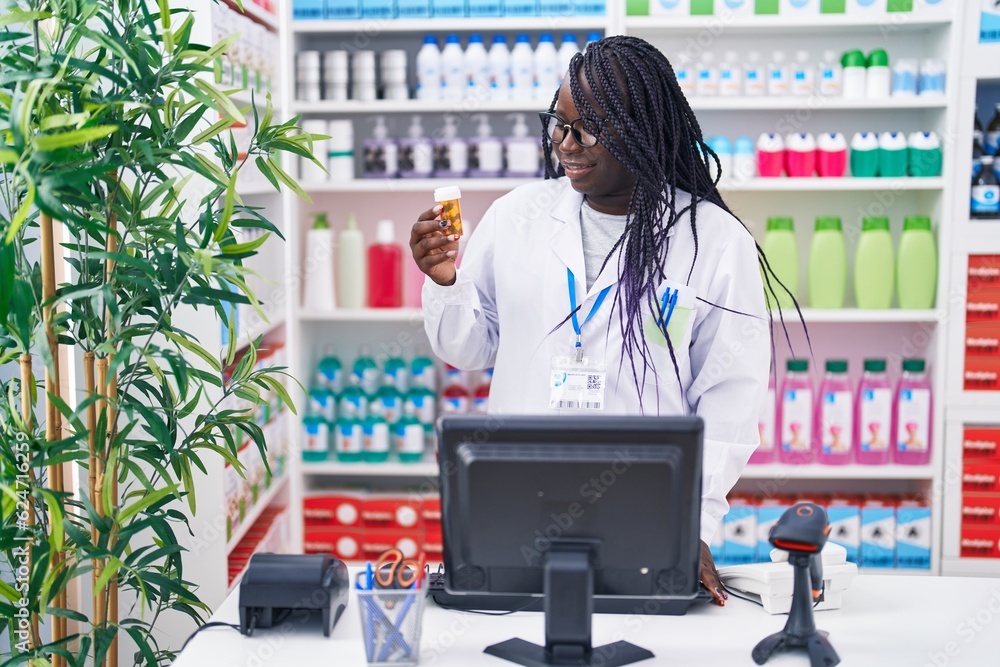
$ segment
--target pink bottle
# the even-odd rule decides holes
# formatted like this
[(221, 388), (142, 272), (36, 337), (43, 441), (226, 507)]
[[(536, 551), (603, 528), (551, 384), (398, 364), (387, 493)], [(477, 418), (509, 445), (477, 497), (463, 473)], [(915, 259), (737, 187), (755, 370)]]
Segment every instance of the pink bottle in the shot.
[(368, 248), (368, 305), (372, 308), (398, 308), (403, 306), (403, 268), (402, 247), (395, 242), (393, 221), (384, 220), (379, 222), (377, 229), (377, 242)]
[(892, 388), (886, 372), (886, 361), (882, 359), (867, 359), (864, 363), (864, 374), (858, 388), (855, 413), (855, 427), (856, 459), (859, 464), (870, 465), (880, 465), (889, 463), (891, 450), (889, 446), (892, 423)]
[(843, 465), (852, 463), (854, 459), (853, 439), (854, 435), (853, 418), (854, 404), (851, 384), (848, 375), (848, 362), (844, 360), (827, 360), (826, 365), (826, 374), (821, 385), (816, 408), (815, 425), (816, 429), (815, 440), (817, 447), (817, 458), (819, 463), (830, 465)]
[(812, 445), (814, 408), (813, 395), (813, 386), (808, 373), (808, 359), (789, 359), (786, 364), (786, 374), (781, 386), (780, 400), (778, 406), (777, 420), (781, 439), (781, 447), (779, 451), (779, 459), (782, 463), (795, 464), (810, 463), (813, 459), (813, 449)]
[(894, 459), (896, 463), (911, 465), (924, 465), (930, 462), (932, 426), (932, 393), (930, 381), (926, 373), (926, 365), (924, 359), (904, 359), (902, 366), (903, 373), (897, 388), (893, 424)]
[(848, 159), (848, 147), (845, 136), (840, 133), (824, 133), (818, 136), (817, 145), (817, 171), (820, 177), (841, 177), (845, 175)]
[(786, 171), (789, 177), (813, 177), (816, 172), (816, 142), (814, 136), (808, 133), (797, 133), (788, 135), (785, 142), (786, 152)]
[(758, 420), (758, 424), (760, 443), (749, 459), (750, 464), (764, 464), (773, 462), (775, 453), (776, 431), (775, 419), (776, 415), (775, 394), (775, 377), (771, 374), (767, 391)]
[(760, 136), (757, 143), (757, 169), (759, 177), (781, 177), (784, 171), (785, 157), (785, 145), (780, 135), (764, 133)]

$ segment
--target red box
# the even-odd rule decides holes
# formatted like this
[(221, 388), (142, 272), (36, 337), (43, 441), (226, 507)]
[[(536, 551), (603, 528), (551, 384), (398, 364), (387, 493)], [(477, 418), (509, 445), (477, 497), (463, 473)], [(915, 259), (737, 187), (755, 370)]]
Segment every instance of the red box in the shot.
[(1000, 558), (1000, 527), (993, 526), (963, 525), (961, 529), (960, 546), (960, 555), (964, 558)]
[(366, 529), (373, 528), (396, 529), (411, 531), (422, 529), (423, 524), (422, 513), (422, 503), (419, 499), (399, 494), (370, 494), (365, 500), (362, 510), (362, 522)]
[(424, 539), (423, 530), (376, 529), (365, 529), (362, 541), (362, 557), (366, 560), (375, 561), (387, 550), (395, 548), (401, 550), (405, 558), (418, 559)]
[(1000, 527), (1000, 494), (980, 494), (968, 493), (963, 495), (961, 520), (964, 525), (992, 525)]
[(967, 284), (970, 290), (976, 287), (993, 286), (1000, 287), (1000, 256), (996, 255), (970, 255), (968, 259), (967, 280)]
[(976, 328), (972, 326), (967, 327), (965, 339), (965, 353), (967, 357), (995, 357), (1000, 356), (1000, 327), (993, 328), (991, 324), (990, 329), (980, 328)]
[(331, 554), (345, 561), (357, 561), (365, 559), (362, 549), (364, 537), (364, 530), (357, 528), (327, 527), (321, 528), (313, 528), (307, 527), (304, 534), (303, 551), (308, 554)]
[(978, 459), (1000, 461), (1000, 428), (978, 427), (967, 427), (963, 431), (963, 459), (968, 460)]
[(434, 526), (440, 533), (441, 519), (441, 504), (440, 497), (425, 497), (423, 501), (421, 514), (425, 528), (428, 532)]
[(1000, 322), (1000, 292), (994, 288), (969, 290), (966, 297), (966, 323), (981, 323)]
[(339, 492), (306, 496), (303, 501), (303, 514), (305, 526), (336, 526), (361, 528), (362, 522), (362, 512), (364, 505), (364, 494)]
[(971, 460), (964, 462), (962, 480), (962, 492), (983, 493), (1000, 493), (1000, 462)]
[(993, 391), (1000, 390), (1000, 357), (966, 356), (963, 381), (965, 391)]
[(431, 528), (425, 529), (423, 544), (423, 551), (428, 562), (443, 562), (443, 543), (442, 534), (439, 527), (437, 530)]

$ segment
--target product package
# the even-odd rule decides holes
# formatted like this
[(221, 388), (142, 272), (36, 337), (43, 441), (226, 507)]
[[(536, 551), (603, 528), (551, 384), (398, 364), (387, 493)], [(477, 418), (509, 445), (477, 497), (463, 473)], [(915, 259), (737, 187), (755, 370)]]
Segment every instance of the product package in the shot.
[(747, 564), (756, 562), (757, 550), (757, 509), (746, 499), (737, 497), (730, 499), (730, 509), (723, 521), (725, 563), (731, 565)]
[(829, 540), (844, 547), (847, 552), (846, 558), (849, 562), (858, 563), (861, 544), (861, 515), (860, 500), (849, 498), (832, 498), (826, 509), (831, 528)]
[(794, 504), (790, 499), (780, 498), (772, 498), (761, 501), (757, 508), (757, 553), (759, 562), (769, 562), (772, 547), (768, 538), (771, 527), (775, 524), (784, 512)]
[(306, 496), (303, 501), (303, 514), (304, 522), (307, 527), (353, 527), (360, 528), (362, 524), (362, 512), (364, 505), (364, 494), (360, 492), (320, 492)]
[(319, 20), (325, 18), (325, 4), (324, 0), (293, 0), (293, 4), (292, 8), (294, 20)]
[(326, 5), (324, 17), (329, 20), (355, 20), (361, 18), (361, 5), (359, 0), (326, 0)]
[(963, 459), (984, 459), (1000, 461), (1000, 428), (987, 428), (965, 427), (963, 435)]
[(431, 0), (396, 0), (397, 14), (398, 18), (428, 18), (432, 16), (431, 4)]
[(924, 502), (917, 500), (901, 500), (897, 509), (896, 522), (896, 567), (906, 569), (929, 569), (931, 564), (931, 509)]
[(868, 568), (892, 568), (895, 564), (896, 532), (896, 509), (890, 499), (868, 499), (861, 508), (861, 533), (860, 566)]
[(431, 0), (431, 5), (433, 16), (437, 18), (446, 17), (450, 18), (465, 17), (465, 7), (464, 0)]
[(395, 529), (412, 531), (423, 528), (422, 517), (422, 503), (417, 499), (411, 498), (404, 494), (392, 493), (370, 493), (366, 495), (362, 511), (362, 520), (366, 529), (377, 528)]

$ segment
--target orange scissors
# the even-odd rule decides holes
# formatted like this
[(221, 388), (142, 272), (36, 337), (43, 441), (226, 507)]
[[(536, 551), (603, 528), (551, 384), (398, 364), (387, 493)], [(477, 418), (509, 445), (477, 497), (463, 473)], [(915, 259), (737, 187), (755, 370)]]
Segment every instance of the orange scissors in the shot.
[(393, 548), (383, 553), (376, 562), (375, 566), (374, 577), (375, 584), (380, 588), (401, 589), (417, 588), (424, 573), (424, 557), (421, 553), (419, 560), (407, 559), (399, 548)]

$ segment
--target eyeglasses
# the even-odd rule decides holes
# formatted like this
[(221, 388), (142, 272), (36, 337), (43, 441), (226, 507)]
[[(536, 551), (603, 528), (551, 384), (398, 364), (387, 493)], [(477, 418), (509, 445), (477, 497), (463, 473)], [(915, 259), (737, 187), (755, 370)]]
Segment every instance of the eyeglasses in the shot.
[(582, 147), (592, 147), (596, 144), (601, 133), (601, 126), (600, 119), (579, 118), (569, 123), (553, 113), (545, 112), (540, 112), (539, 116), (547, 136), (556, 144), (562, 143), (565, 139), (567, 130), (572, 133), (574, 139)]

